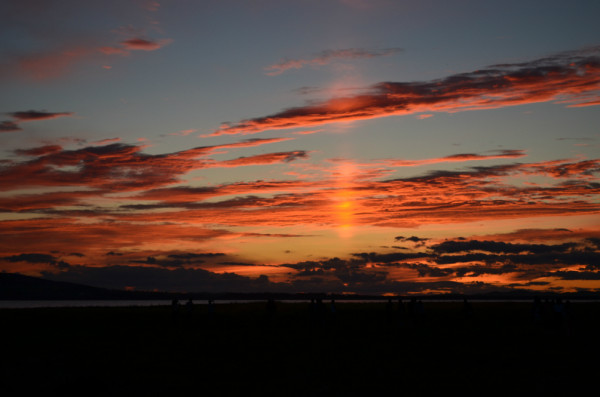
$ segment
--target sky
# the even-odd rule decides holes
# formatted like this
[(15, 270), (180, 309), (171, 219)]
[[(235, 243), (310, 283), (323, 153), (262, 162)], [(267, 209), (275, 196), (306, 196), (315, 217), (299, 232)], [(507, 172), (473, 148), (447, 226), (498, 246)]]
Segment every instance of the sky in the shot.
[(386, 295), (530, 291), (567, 292), (600, 291), (600, 23), (599, 1), (425, 1), (355, 0), (146, 1), (10, 0), (0, 2), (0, 164), (0, 271), (118, 289), (208, 292), (313, 292)]

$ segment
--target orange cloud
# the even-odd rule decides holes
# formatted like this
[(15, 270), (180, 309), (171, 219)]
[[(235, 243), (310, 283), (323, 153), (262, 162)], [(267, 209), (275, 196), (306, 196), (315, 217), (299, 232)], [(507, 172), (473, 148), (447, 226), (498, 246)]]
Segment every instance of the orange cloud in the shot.
[(174, 40), (170, 39), (150, 40), (137, 37), (122, 41), (121, 44), (125, 50), (133, 50), (154, 51), (159, 49), (171, 43)]
[(439, 158), (416, 160), (387, 160), (386, 164), (393, 167), (409, 167), (439, 163), (450, 162), (459, 162), (483, 160), (524, 157), (526, 154), (521, 150), (501, 150), (494, 154), (487, 155), (473, 154), (458, 154)]
[(116, 191), (141, 190), (178, 182), (180, 176), (195, 169), (220, 167), (230, 167), (287, 162), (307, 156), (306, 152), (302, 151), (271, 153), (222, 161), (216, 161), (206, 157), (218, 150), (233, 148), (250, 147), (287, 140), (292, 138), (272, 138), (270, 139), (254, 139), (222, 145), (199, 147), (173, 153), (150, 155), (142, 152), (143, 147), (139, 146), (117, 143), (101, 146), (91, 146), (75, 150), (60, 150), (63, 148), (47, 146), (15, 152), (18, 154), (38, 157), (27, 161), (17, 162), (9, 161), (0, 168), (0, 190), (11, 190), (22, 187), (49, 186), (86, 186), (92, 188)]
[(87, 48), (83, 46), (75, 46), (70, 48), (42, 53), (32, 54), (20, 57), (16, 63), (16, 71), (20, 74), (35, 80), (43, 81), (59, 77), (68, 71), (72, 65), (90, 56), (92, 52)]
[(305, 128), (335, 122), (369, 119), (397, 115), (405, 115), (427, 112), (454, 112), (471, 110), (492, 109), (538, 102), (560, 101), (566, 99), (586, 98), (588, 104), (594, 104), (597, 100), (600, 89), (600, 66), (597, 60), (599, 47), (579, 53), (567, 53), (519, 64), (494, 65), (488, 69), (454, 75), (438, 80), (408, 83), (383, 82), (371, 87), (370, 93), (348, 97), (338, 97), (318, 104), (292, 108), (267, 116), (244, 120), (232, 125), (224, 125), (211, 135), (238, 134), (252, 134), (274, 129)]
[[(138, 198), (163, 201), (155, 204), (128, 205), (123, 208), (142, 212), (138, 214), (124, 215), (129, 221), (145, 219), (165, 221), (181, 218), (191, 222), (204, 222), (210, 220), (223, 224), (241, 226), (268, 226), (315, 225), (341, 226), (351, 219), (353, 225), (386, 226), (416, 226), (422, 224), (436, 224), (488, 219), (492, 220), (554, 215), (563, 216), (600, 213), (600, 207), (597, 203), (596, 177), (585, 175), (596, 169), (600, 161), (584, 162), (575, 168), (580, 174), (570, 174), (543, 185), (520, 187), (507, 182), (524, 175), (545, 175), (543, 163), (517, 164), (473, 168), (465, 171), (440, 171), (417, 177), (377, 181), (372, 179), (348, 178), (346, 183), (339, 185), (339, 178), (333, 175), (331, 179), (312, 181), (279, 181), (226, 185), (201, 188), (179, 187), (152, 190), (141, 194)], [(241, 195), (232, 199), (206, 202), (206, 199), (227, 195)], [(255, 197), (253, 193), (274, 194), (270, 197)], [(148, 214), (150, 210), (162, 209), (169, 212)], [(180, 209), (176, 214), (167, 210)]]

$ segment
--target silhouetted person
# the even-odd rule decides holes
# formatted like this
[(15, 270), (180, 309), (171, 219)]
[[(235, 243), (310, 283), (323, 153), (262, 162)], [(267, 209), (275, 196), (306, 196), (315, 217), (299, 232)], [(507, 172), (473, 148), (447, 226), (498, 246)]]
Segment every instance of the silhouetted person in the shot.
[(565, 324), (565, 310), (564, 305), (561, 298), (556, 298), (553, 307), (553, 309), (554, 325), (557, 330), (563, 330), (563, 328)]
[(330, 306), (330, 310), (332, 318), (335, 318), (337, 310), (336, 312), (336, 309), (335, 300), (333, 299), (331, 299)]
[(311, 298), (310, 303), (308, 308), (309, 310), (309, 320), (312, 324), (315, 321), (316, 317), (316, 308), (315, 299), (313, 298)]
[(542, 324), (543, 320), (543, 308), (542, 303), (540, 298), (536, 296), (533, 303), (532, 310), (531, 314), (533, 323), (536, 325), (538, 325)]
[(542, 318), (543, 322), (546, 327), (550, 327), (552, 323), (552, 305), (549, 299), (547, 298), (546, 298), (543, 305), (542, 306)]
[(392, 325), (393, 321), (393, 303), (391, 298), (389, 298), (387, 303), (386, 304), (386, 321), (388, 325)]
[(267, 318), (268, 321), (272, 321), (274, 318), (277, 310), (276, 303), (273, 299), (268, 299), (266, 306), (266, 310)]
[(193, 303), (191, 298), (189, 298), (185, 305), (185, 311), (188, 322), (190, 319), (191, 321), (193, 309)]
[(173, 322), (174, 322), (178, 321), (179, 315), (179, 307), (180, 305), (178, 299), (172, 299), (171, 304), (171, 317)]
[(408, 304), (408, 315), (410, 320), (413, 321), (416, 319), (417, 311), (416, 305), (417, 306), (416, 298), (412, 297)]
[(209, 319), (211, 319), (215, 317), (215, 309), (214, 300), (210, 299), (208, 301), (208, 313)]
[(568, 334), (569, 333), (571, 332), (572, 320), (572, 311), (571, 304), (569, 300), (568, 299), (565, 303), (564, 308), (564, 320), (565, 326), (564, 324), (565, 330)]
[(316, 315), (318, 323), (322, 325), (324, 320), (325, 312), (325, 306), (321, 298), (317, 298), (316, 303)]
[(406, 311), (402, 298), (398, 298), (398, 321), (400, 326), (404, 325), (404, 324), (406, 320)]
[(472, 318), (473, 314), (473, 309), (471, 303), (466, 299), (468, 298), (464, 298), (463, 301), (463, 316), (465, 320), (469, 320)]
[(416, 307), (416, 317), (418, 321), (422, 321), (424, 319), (425, 315), (425, 310), (424, 305), (422, 300), (418, 300), (415, 307)]

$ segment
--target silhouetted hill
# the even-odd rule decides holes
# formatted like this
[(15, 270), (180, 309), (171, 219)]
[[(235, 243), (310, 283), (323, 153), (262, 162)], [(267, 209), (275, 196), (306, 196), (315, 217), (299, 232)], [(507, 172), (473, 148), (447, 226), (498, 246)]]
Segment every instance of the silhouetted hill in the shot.
[(0, 299), (7, 300), (77, 300), (120, 299), (160, 299), (169, 298), (170, 294), (161, 293), (115, 290), (94, 287), (72, 283), (54, 281), (12, 273), (0, 273)]
[[(176, 298), (181, 299), (205, 300), (209, 299), (218, 300), (300, 300), (321, 299), (326, 300), (333, 299), (337, 301), (350, 300), (382, 300), (391, 298), (395, 300), (399, 297), (372, 295), (351, 295), (316, 293), (275, 293), (263, 292), (247, 293), (225, 292), (217, 293), (199, 292), (179, 293), (164, 291), (132, 291), (118, 290), (95, 287), (73, 283), (55, 281), (13, 273), (0, 273), (0, 300), (132, 300), (154, 299), (159, 300)], [(427, 300), (461, 300), (465, 298), (472, 300), (531, 300), (536, 296), (543, 299), (559, 297), (566, 299), (577, 299), (600, 300), (600, 294), (588, 292), (565, 293), (561, 294), (521, 290), (512, 292), (491, 292), (466, 296), (459, 294), (419, 295), (401, 296), (405, 301), (412, 298)]]

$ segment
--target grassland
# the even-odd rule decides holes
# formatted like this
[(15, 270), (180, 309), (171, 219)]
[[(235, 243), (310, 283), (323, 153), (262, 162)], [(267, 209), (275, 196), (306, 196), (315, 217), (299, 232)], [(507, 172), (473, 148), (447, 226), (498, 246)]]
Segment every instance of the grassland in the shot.
[(170, 307), (11, 309), (0, 310), (2, 334), (2, 388), (7, 396), (27, 395), (96, 396), (133, 395), (147, 396), (264, 395), (293, 396), (364, 396), (437, 394), (457, 391), (464, 395), (541, 394), (575, 394), (594, 383), (598, 368), (600, 317), (600, 303), (571, 303), (568, 316), (559, 320), (550, 313), (536, 321), (532, 317), (532, 303), (506, 302), (473, 302), (471, 314), (466, 313), (461, 302), (425, 302), (422, 316), (402, 315), (396, 302), (390, 307), (385, 303), (336, 303), (336, 313), (331, 313), (328, 301), (321, 310), (311, 310), (308, 303), (277, 303), (275, 312), (269, 313), (264, 302), (225, 304), (217, 303), (212, 314), (205, 304), (174, 310)]

